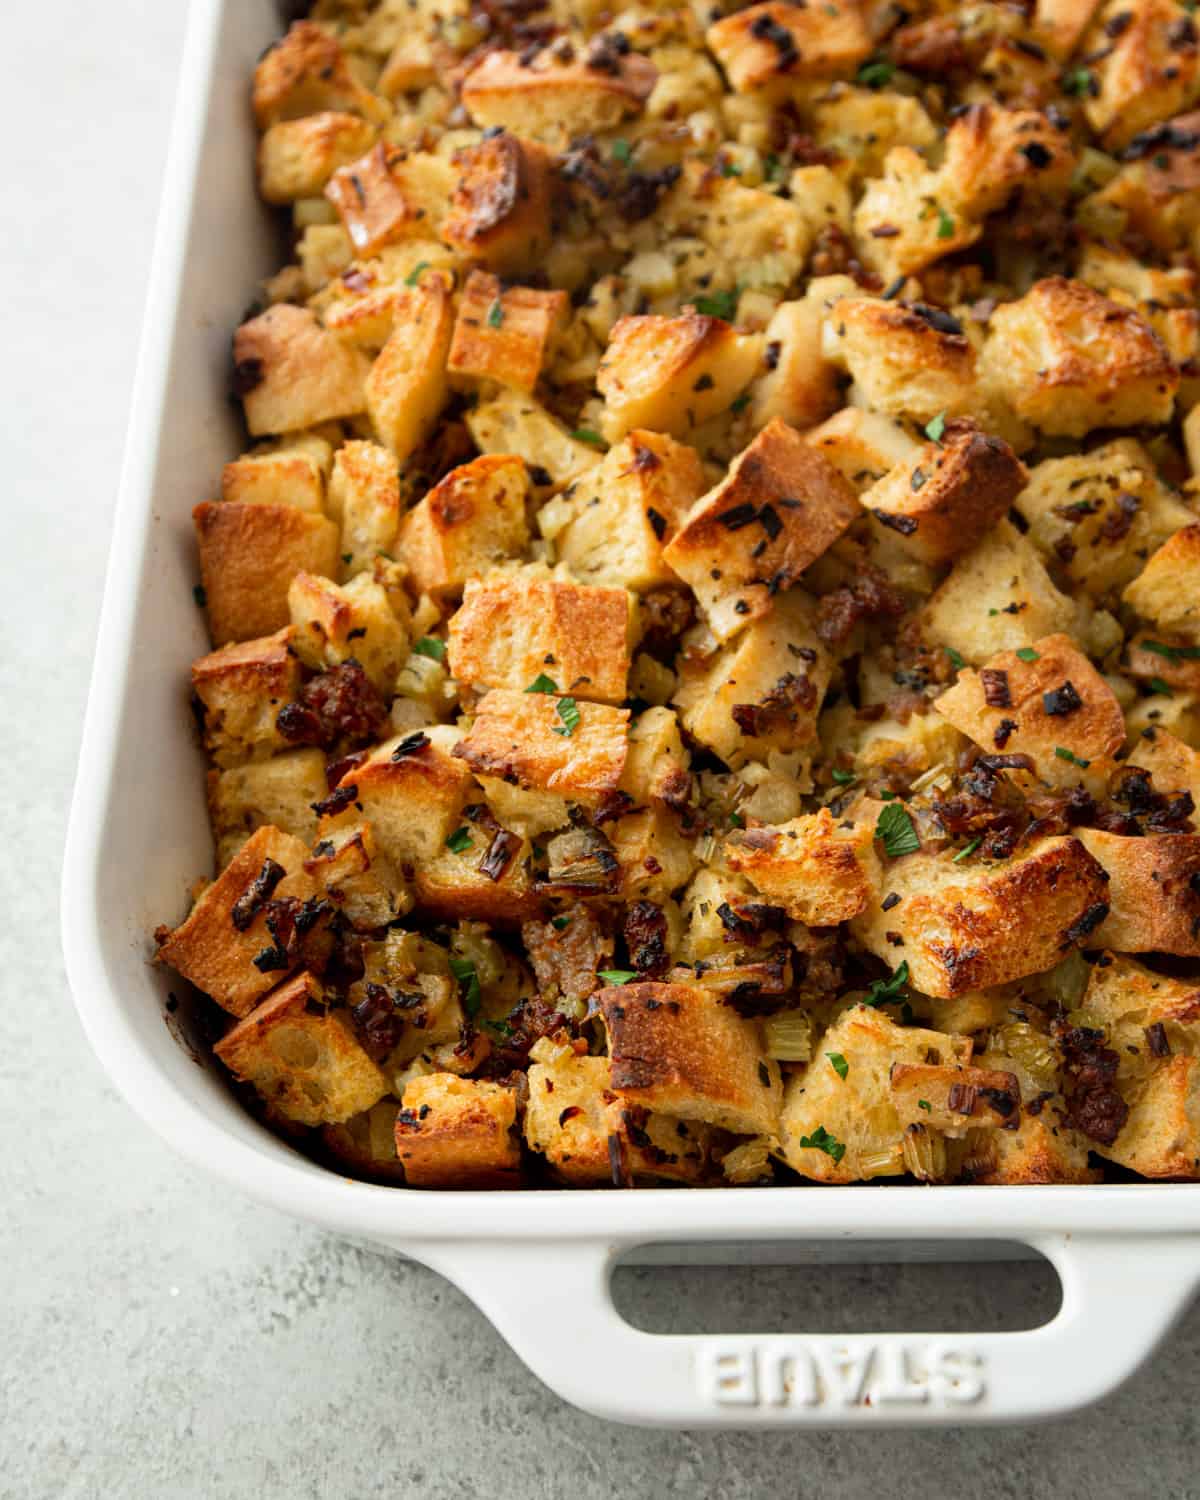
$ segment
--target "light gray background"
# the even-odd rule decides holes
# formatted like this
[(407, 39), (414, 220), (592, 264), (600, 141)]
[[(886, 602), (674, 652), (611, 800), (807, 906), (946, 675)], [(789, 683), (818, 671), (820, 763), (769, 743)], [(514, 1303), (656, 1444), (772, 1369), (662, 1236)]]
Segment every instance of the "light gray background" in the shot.
[[(567, 1409), (527, 1373), (470, 1304), (429, 1271), (365, 1254), (240, 1200), (175, 1160), (130, 1114), (94, 1063), (75, 1021), (59, 956), (57, 884), (184, 17), (183, 0), (74, 1), (5, 7), (6, 80), (0, 103), (7, 169), (0, 249), (4, 305), (0, 338), (6, 526), (1, 534), (0, 699), (7, 713), (1, 968), (7, 993), (0, 1017), (0, 1497), (362, 1497), (403, 1493), (432, 1497), (795, 1496), (1005, 1500), (1009, 1497), (1200, 1496), (1195, 1413), (1200, 1377), (1200, 1312), (1192, 1313), (1146, 1374), (1101, 1408), (1051, 1428), (918, 1434), (764, 1436), (647, 1432), (605, 1425)], [(969, 1325), (984, 1310), (1007, 1327), (1046, 1301), (1044, 1281), (1024, 1266), (923, 1271), (877, 1268), (769, 1273), (753, 1302), (738, 1271), (674, 1272), (668, 1289), (645, 1272), (630, 1273), (622, 1294), (648, 1324), (676, 1309), (680, 1327), (697, 1328), (715, 1307), (729, 1328), (825, 1316), (824, 1327)]]

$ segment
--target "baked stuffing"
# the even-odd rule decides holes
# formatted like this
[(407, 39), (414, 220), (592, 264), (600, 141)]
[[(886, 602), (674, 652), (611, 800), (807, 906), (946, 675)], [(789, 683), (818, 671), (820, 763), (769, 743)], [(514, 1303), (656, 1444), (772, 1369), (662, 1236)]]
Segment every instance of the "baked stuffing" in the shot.
[(528, 1), (319, 0), (258, 63), (252, 85), (260, 195), (286, 220), (292, 253), (233, 337), (232, 382), (249, 438), (193, 512), (210, 650), (190, 670), (208, 777), (217, 871), (157, 952), (221, 1018), (215, 1052), (261, 1117), (339, 1172), (418, 1188), (859, 1182), (1081, 1183), (1109, 1175), (1200, 1180), (1200, 337), (1200, 43), (1190, 6), (1172, 0), (635, 4), (621, 10)]

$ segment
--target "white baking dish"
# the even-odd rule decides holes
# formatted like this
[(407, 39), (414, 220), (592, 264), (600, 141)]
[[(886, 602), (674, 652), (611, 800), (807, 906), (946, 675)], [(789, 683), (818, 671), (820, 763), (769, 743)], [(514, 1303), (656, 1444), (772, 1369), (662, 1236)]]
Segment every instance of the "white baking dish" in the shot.
[[(346, 1180), (303, 1158), (241, 1111), (217, 1070), (188, 1053), (164, 1007), (171, 979), (147, 964), (153, 926), (183, 914), (189, 882), (211, 862), (200, 762), (183, 689), (185, 663), (208, 647), (192, 596), (195, 568), (189, 515), (240, 440), (227, 392), (229, 336), (260, 277), (279, 261), (275, 231), (255, 198), (246, 82), (256, 56), (281, 27), (272, 0), (193, 0), (64, 876), (64, 943), (77, 1008), (96, 1051), (133, 1108), (184, 1156), (258, 1199), (338, 1233), (409, 1255), (441, 1271), (472, 1297), (537, 1374), (561, 1396), (605, 1417), (640, 1423), (743, 1426), (924, 1424), (1039, 1418), (1101, 1398), (1148, 1356), (1190, 1297), (1199, 1272), (1200, 1188), (1166, 1185), (1047, 1188), (875, 1188), (456, 1194), (382, 1188)], [(998, 1241), (1019, 1242), (1047, 1255), (1063, 1280), (1063, 1308), (1043, 1329), (972, 1336), (656, 1336), (631, 1329), (612, 1308), (608, 1277), (617, 1257), (670, 1242), (673, 1258), (764, 1253), (851, 1260), (886, 1241), (898, 1260), (928, 1255), (931, 1241), (947, 1259), (986, 1255)]]

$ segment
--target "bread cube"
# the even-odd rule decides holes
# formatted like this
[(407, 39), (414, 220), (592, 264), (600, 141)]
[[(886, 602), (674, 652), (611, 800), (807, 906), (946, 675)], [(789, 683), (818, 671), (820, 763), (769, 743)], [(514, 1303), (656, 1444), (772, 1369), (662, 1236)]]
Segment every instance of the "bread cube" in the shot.
[(932, 146), (938, 138), (938, 129), (919, 100), (891, 89), (882, 90), (844, 85), (840, 88), (823, 90), (806, 106), (816, 127), (814, 132), (818, 144), (836, 150), (851, 167), (856, 177), (875, 178), (882, 172), (884, 159), (893, 147), (902, 144), (919, 150)]
[(216, 645), (249, 640), (276, 632), (289, 622), (288, 591), (293, 576), (301, 570), (328, 576), (336, 571), (338, 559), (338, 527), (324, 516), (285, 505), (203, 502), (193, 510), (210, 631)]
[(430, 153), (413, 153), (381, 142), (364, 155), (335, 171), (323, 192), (334, 206), (356, 255), (365, 259), (375, 255), (386, 245), (405, 239), (421, 240), (435, 236), (446, 213), (456, 177), (449, 163)]
[(840, 298), (825, 321), (824, 356), (846, 367), (868, 406), (891, 416), (906, 416), (924, 424), (939, 414), (949, 416), (967, 414), (978, 407), (975, 352), (955, 318), (923, 304), (862, 298)]
[(1190, 745), (1200, 745), (1200, 694), (1176, 692), (1171, 698), (1157, 694), (1136, 701), (1126, 714), (1126, 723), (1131, 740), (1151, 729), (1157, 732), (1166, 731)]
[(707, 658), (681, 658), (680, 683), (672, 699), (686, 732), (736, 770), (748, 760), (766, 760), (771, 750), (796, 750), (815, 741), (818, 711), (832, 673), (832, 662), (815, 631), (815, 612), (810, 599), (797, 589), (776, 597), (772, 611)]
[(482, 453), (490, 455), (512, 455), (520, 458), (531, 468), (537, 468), (549, 475), (552, 483), (563, 484), (601, 461), (596, 447), (572, 437), (563, 424), (532, 398), (508, 389), (466, 411), (464, 419), (473, 440)]
[(610, 449), (600, 464), (586, 472), (565, 495), (553, 502), (568, 518), (554, 536), (556, 554), (572, 573), (586, 583), (624, 588), (642, 592), (678, 581), (664, 559), (662, 550), (705, 487), (703, 469), (695, 450), (661, 433), (634, 428), (625, 440)]
[(402, 1106), (395, 1123), (397, 1155), (410, 1187), (443, 1188), (499, 1188), (520, 1185), (520, 1144), (516, 1129), (516, 1092), (502, 1084), (462, 1078), (446, 1072), (413, 1078), (405, 1087)]
[(519, 286), (504, 289), (498, 277), (489, 272), (472, 271), (462, 292), (447, 364), (452, 384), (469, 388), (482, 381), (493, 381), (527, 393), (533, 391), (552, 345), (569, 320), (569, 299), (564, 291), (541, 291)]
[(450, 296), (442, 279), (427, 276), (417, 285), (397, 293), (393, 300), (395, 328), (370, 370), (365, 387), (365, 404), (377, 437), (392, 451), (401, 466), (430, 434), (449, 392), (445, 368), (452, 332), (453, 314)]
[(941, 439), (924, 444), (916, 454), (891, 470), (861, 497), (863, 505), (895, 535), (898, 547), (932, 566), (948, 562), (975, 546), (1007, 512), (1028, 474), (1006, 441), (985, 434), (972, 419), (956, 418), (945, 424)]
[(952, 1138), (964, 1135), (968, 1128), (1016, 1129), (1020, 1121), (1021, 1099), (1019, 1082), (1012, 1072), (962, 1065), (898, 1062), (891, 1069), (889, 1083), (892, 1101), (904, 1125), (923, 1124)]
[(848, 406), (805, 434), (805, 441), (816, 448), (842, 475), (860, 496), (894, 467), (909, 461), (920, 451), (919, 445), (899, 423), (880, 413)]
[(418, 866), (415, 876), (416, 905), (428, 916), (446, 921), (472, 920), (509, 926), (544, 916), (547, 902), (543, 893), (536, 888), (532, 872), (532, 850), (528, 840), (507, 828), (497, 827), (492, 833), (485, 828), (479, 846), (461, 854), (445, 848), (436, 857)]
[(252, 759), (260, 760), (288, 746), (275, 724), (281, 708), (296, 697), (301, 685), (301, 664), (290, 646), (293, 631), (287, 627), (267, 638), (226, 646), (194, 661), (191, 668), (192, 690), (200, 704), (204, 745), (218, 766), (229, 767)]
[(1200, 184), (1200, 142), (1197, 138), (1200, 114), (1193, 112), (1178, 116), (1147, 133), (1145, 139), (1154, 149), (1127, 162), (1112, 180), (1080, 205), (1079, 212), (1101, 216), (1116, 214), (1128, 230), (1163, 253), (1184, 248), (1200, 225), (1200, 205), (1195, 188)]
[[(898, 1026), (879, 1010), (860, 1005), (845, 1010), (819, 1041), (820, 1055), (801, 1073), (793, 1073), (786, 1084), (780, 1126), (781, 1155), (787, 1164), (806, 1178), (825, 1183), (847, 1183), (904, 1174), (906, 1167), (903, 1145), (905, 1130), (889, 1085), (893, 1067), (931, 1063), (966, 1064), (971, 1057), (971, 1040), (912, 1026)], [(846, 1073), (829, 1065), (829, 1054), (843, 1058)]]
[(258, 155), (259, 191), (268, 204), (288, 204), (300, 199), (319, 196), (335, 170), (355, 160), (369, 149), (375, 137), (375, 128), (368, 122), (351, 114), (327, 111), (299, 119), (282, 122), (269, 128), (260, 141)]
[(449, 623), (448, 656), (453, 674), (460, 682), (524, 691), (540, 677), (548, 677), (555, 686), (550, 690), (610, 703), (624, 701), (630, 660), (631, 598), (624, 589), (579, 585), (526, 572), (466, 582), (462, 605)]
[(603, 38), (596, 38), (581, 61), (559, 61), (554, 47), (544, 48), (531, 58), (514, 51), (490, 51), (469, 71), (460, 88), (462, 104), (475, 125), (502, 128), (523, 135), (563, 142), (583, 135), (612, 129), (625, 117), (640, 113), (659, 75), (650, 59), (639, 53), (602, 48)]
[(253, 436), (293, 432), (336, 419), (356, 416), (365, 409), (365, 384), (370, 366), (365, 356), (322, 327), (312, 311), (286, 303), (277, 303), (258, 316), (241, 325), (233, 337), (234, 391), (242, 398), (247, 426)]
[(1123, 600), (1142, 616), (1163, 631), (1180, 635), (1189, 640), (1200, 640), (1200, 523), (1193, 523), (1178, 530), (1154, 552), (1141, 571), (1124, 590)]
[(325, 899), (357, 929), (371, 931), (387, 925), (405, 914), (413, 905), (411, 889), (381, 848), (369, 823), (329, 831), (317, 840), (304, 867), (319, 887)]
[(918, 273), (945, 256), (967, 249), (981, 237), (983, 226), (960, 208), (950, 209), (945, 199), (942, 174), (931, 169), (923, 157), (906, 145), (896, 145), (886, 154), (882, 176), (871, 178), (854, 212), (854, 231), (864, 262), (889, 280)]
[[(451, 753), (461, 737), (453, 726), (437, 725), (393, 737), (373, 750), (365, 761), (345, 773), (337, 789), (356, 788), (355, 803), (342, 816), (345, 822), (369, 821), (380, 846), (407, 879), (410, 870), (430, 862), (442, 851), (447, 838), (458, 827), (474, 785), (467, 767)], [(339, 826), (336, 817), (329, 826)]]
[(287, 595), (294, 628), (293, 647), (307, 664), (319, 671), (351, 661), (357, 661), (380, 693), (390, 694), (410, 649), (407, 625), (394, 614), (387, 591), (368, 574), (362, 573), (343, 586), (304, 571), (294, 578)]
[(683, 835), (677, 815), (666, 807), (656, 804), (621, 817), (607, 829), (619, 869), (618, 896), (627, 904), (647, 900), (662, 905), (691, 878), (696, 866), (692, 839)]
[(874, 829), (863, 824), (837, 825), (827, 807), (776, 827), (757, 827), (735, 834), (726, 842), (725, 855), (731, 869), (746, 876), (768, 903), (784, 908), (788, 916), (809, 926), (833, 926), (858, 915), (879, 895), (882, 867), (874, 845)]
[(1037, 282), (1020, 300), (998, 305), (991, 319), (980, 366), (983, 377), (1001, 391), (1018, 415), (1048, 434), (1081, 437), (1094, 427), (1162, 424), (1170, 419), (1180, 377), (1155, 333), (1138, 313), (1106, 298), (1080, 282), (1054, 276)]
[(1106, 776), (1113, 768), (1113, 758), (1126, 740), (1124, 713), (1110, 687), (1067, 635), (1057, 634), (1035, 642), (1036, 659), (1028, 661), (1008, 650), (990, 659), (980, 673), (968, 668), (959, 672), (956, 683), (934, 702), (935, 710), (986, 752), (1030, 755), (1040, 779), (1054, 786), (1078, 785), (1081, 771), (1095, 764), (1093, 775)]
[(612, 1090), (624, 1099), (685, 1120), (697, 1120), (742, 1134), (773, 1135), (778, 1129), (781, 1089), (778, 1064), (765, 1058), (759, 1024), (743, 1018), (697, 985), (636, 982), (600, 990), (594, 999), (608, 1038)]
[(1084, 113), (1091, 128), (1102, 137), (1106, 151), (1119, 151), (1141, 132), (1193, 105), (1200, 90), (1200, 55), (1194, 23), (1187, 9), (1173, 0), (1140, 0), (1132, 7), (1121, 0), (1112, 0), (1098, 14), (1089, 36), (1093, 86), (1084, 94)]
[(760, 430), (776, 417), (797, 428), (804, 429), (835, 413), (841, 398), (837, 369), (823, 357), (822, 342), (828, 288), (837, 288), (836, 295), (845, 295), (853, 287), (848, 278), (828, 277), (811, 282), (803, 299), (781, 302), (773, 313), (765, 331), (763, 362), (768, 370), (754, 384), (750, 410), (753, 426)]
[(1121, 438), (1079, 454), (1045, 460), (1031, 469), (1028, 485), (1016, 499), (1016, 508), (1029, 524), (1030, 539), (1076, 584), (1096, 600), (1132, 582), (1143, 559), (1192, 519), (1192, 514), (1158, 477), (1149, 454), (1134, 438)]
[(1098, 1153), (1148, 1178), (1200, 1178), (1200, 1059), (1193, 1055), (1200, 1032), (1200, 991), (1193, 981), (1166, 978), (1127, 958), (1106, 954), (1093, 966), (1082, 1004), (1090, 1025), (1102, 1025), (1106, 1042), (1118, 1059), (1116, 1086), (1129, 1107), (1128, 1115), (1113, 1145), (1096, 1144)]
[(729, 268), (727, 286), (734, 286), (734, 269), (740, 266), (754, 265), (756, 284), (783, 292), (798, 278), (817, 233), (826, 221), (824, 208), (828, 195), (820, 192), (809, 205), (741, 184), (735, 176), (719, 176), (703, 160), (685, 160), (681, 177), (659, 202), (656, 220), (666, 235), (702, 240), (722, 266)]
[(1178, 834), (1129, 837), (1088, 828), (1079, 830), (1078, 837), (1109, 877), (1106, 897), (1109, 910), (1089, 941), (1089, 946), (1110, 947), (1119, 952), (1159, 952), (1200, 958), (1200, 834)]
[(400, 491), (396, 460), (388, 450), (370, 442), (350, 441), (337, 448), (329, 483), (329, 512), (341, 525), (341, 551), (344, 566), (350, 576), (371, 568), (377, 556), (394, 548), (400, 516)]
[(1037, 1116), (1023, 1113), (1017, 1130), (988, 1130), (984, 1150), (971, 1150), (963, 1164), (961, 1181), (981, 1185), (1044, 1185), (1093, 1183), (1102, 1180), (1100, 1171), (1090, 1166), (1089, 1149), (1093, 1143), (1065, 1123), (1057, 1109), (1048, 1104)]
[(357, 1040), (346, 1012), (330, 1008), (320, 982), (305, 972), (282, 984), (213, 1047), (217, 1056), (243, 1082), (250, 1083), (273, 1109), (302, 1125), (313, 1126), (340, 1122), (375, 1105), (387, 1091), (387, 1080)]
[(1034, 0), (1033, 23), (1037, 40), (1054, 59), (1064, 63), (1075, 49), (1096, 9), (1096, 0)]
[(1160, 792), (1190, 791), (1197, 808), (1200, 808), (1200, 751), (1188, 745), (1166, 730), (1151, 728), (1136, 737), (1127, 764), (1150, 771), (1155, 789)]
[(637, 805), (658, 801), (680, 812), (686, 804), (691, 782), (687, 757), (676, 716), (672, 710), (664, 706), (653, 706), (644, 710), (629, 727), (627, 756), (620, 786)]
[(453, 161), (459, 175), (448, 214), (441, 227), (442, 238), (468, 259), (502, 275), (516, 275), (538, 268), (551, 242), (551, 206), (554, 171), (553, 155), (538, 143), (501, 131), (457, 152)]
[(945, 580), (932, 595), (922, 615), (923, 632), (930, 641), (956, 649), (971, 665), (980, 665), (996, 652), (1031, 647), (1039, 638), (1075, 629), (1076, 606), (1055, 588), (1032, 542), (1003, 520), (977, 546), (956, 561)]
[(416, 590), (437, 597), (458, 593), (469, 579), (479, 576), (503, 559), (519, 557), (529, 544), (525, 505), (529, 487), (528, 472), (523, 461), (513, 456), (483, 456), (452, 470), (404, 518), (400, 536), (401, 552)]
[(1024, 201), (1031, 199), (1057, 199), (1066, 195), (1076, 163), (1069, 133), (1055, 125), (1041, 110), (1000, 108), (990, 103), (974, 103), (956, 117), (947, 131), (943, 164), (939, 174), (939, 191), (949, 211), (979, 220), (1002, 209), (1019, 190)]
[(645, 316), (622, 317), (615, 323), (596, 375), (596, 386), (606, 401), (601, 427), (608, 442), (617, 442), (633, 428), (646, 428), (680, 437), (727, 409), (757, 372), (763, 343), (758, 336), (740, 334), (719, 318), (686, 311), (677, 317)]
[(693, 588), (716, 639), (727, 642), (751, 621), (768, 613), (777, 594), (795, 583), (806, 568), (830, 547), (860, 513), (853, 491), (837, 470), (794, 430), (776, 418), (737, 457), (723, 481), (696, 502), (663, 552), (665, 562)]
[(266, 51), (254, 71), (253, 106), (257, 127), (264, 131), (282, 121), (295, 120), (324, 111), (347, 112), (380, 124), (389, 114), (386, 104), (359, 84), (335, 35), (309, 20), (295, 22), (285, 36)]
[(1000, 865), (955, 863), (951, 855), (920, 852), (887, 862), (882, 879), (886, 889), (902, 898), (885, 912), (874, 905), (852, 922), (851, 932), (866, 949), (892, 966), (907, 960), (912, 986), (930, 996), (951, 998), (1046, 970), (1056, 964), (1072, 946), (1087, 939), (1105, 917), (1110, 898), (1104, 870), (1077, 837), (1040, 839)]
[(208, 773), (208, 808), (217, 846), (218, 866), (223, 868), (255, 829), (269, 824), (309, 845), (317, 833), (317, 816), (312, 807), (327, 795), (324, 753), (316, 748), (289, 751), (259, 762)]
[(274, 933), (268, 924), (277, 919), (268, 902), (307, 902), (317, 894), (315, 885), (303, 868), (307, 849), (301, 841), (268, 825), (255, 831), (216, 880), (205, 888), (186, 920), (163, 940), (156, 955), (234, 1016), (245, 1017), (262, 997), (301, 962), (300, 950), (280, 940), (285, 935), (280, 925)]
[(302, 511), (319, 512), (323, 510), (327, 464), (323, 465), (315, 453), (284, 445), (252, 452), (224, 465), (222, 473), (221, 497), (224, 502), (290, 505)]
[(768, 0), (723, 17), (707, 27), (705, 42), (720, 63), (735, 93), (766, 91), (773, 96), (790, 92), (794, 80), (849, 77), (872, 50), (872, 39), (856, 3), (820, 10), (777, 0)]
[[(548, 693), (492, 690), (481, 699), (469, 731), (453, 753), (479, 776), (499, 778), (524, 788), (561, 793), (579, 801), (595, 801), (618, 787), (625, 760), (629, 711), (594, 703), (574, 702)], [(569, 727), (576, 713), (579, 717), (573, 728)]]
[(400, 1105), (395, 1099), (385, 1098), (369, 1109), (335, 1125), (323, 1126), (321, 1133), (322, 1150), (329, 1163), (337, 1172), (370, 1182), (404, 1184), (403, 1169), (396, 1155), (395, 1120)]

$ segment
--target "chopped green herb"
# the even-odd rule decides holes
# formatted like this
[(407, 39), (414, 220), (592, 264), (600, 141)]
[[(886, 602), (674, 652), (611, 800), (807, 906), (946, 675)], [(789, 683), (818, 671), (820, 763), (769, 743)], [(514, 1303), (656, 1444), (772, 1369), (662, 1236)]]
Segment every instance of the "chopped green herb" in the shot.
[(932, 1112), (932, 1107), (929, 1101), (922, 1099), (918, 1101), (918, 1107), (927, 1112)]
[(994, 617), (998, 616), (1000, 612), (998, 608), (992, 607), (988, 610), (989, 617)]
[(921, 843), (908, 812), (900, 802), (892, 802), (880, 812), (874, 835), (881, 840), (889, 857), (894, 858), (919, 851)]
[(417, 285), (422, 272), (429, 267), (429, 261), (420, 261), (406, 277), (405, 280), (406, 285), (413, 286)]
[(731, 811), (729, 815), (729, 825), (734, 828), (744, 828), (744, 818), (736, 811)]
[(556, 704), (557, 715), (562, 721), (562, 726), (553, 726), (553, 732), (564, 737), (570, 737), (579, 725), (581, 717), (576, 700), (571, 697), (561, 697)]
[(718, 292), (696, 298), (694, 304), (696, 311), (702, 315), (715, 317), (728, 322), (735, 317), (741, 288), (736, 287), (730, 290)]
[(1027, 663), (1031, 663), (1040, 659), (1039, 653), (1031, 647), (1025, 647), (1017, 650), (1015, 654), (1020, 660)]
[(736, 163), (726, 159), (722, 159), (720, 166), (720, 170), (722, 178), (738, 177), (742, 175), (742, 167)]
[(1149, 679), (1148, 686), (1152, 694), (1164, 695), (1170, 697), (1174, 696), (1171, 687), (1160, 677), (1155, 676)]
[(452, 973), (460, 985), (463, 1008), (471, 1018), (478, 1013), (482, 999), (480, 985), (473, 960), (451, 957), (449, 963)]
[(786, 168), (782, 160), (776, 153), (768, 153), (764, 161), (764, 171), (767, 181), (776, 181), (782, 179)]
[(444, 642), (438, 638), (429, 636), (424, 636), (415, 641), (412, 647), (412, 653), (439, 662), (444, 659), (446, 647)]
[(1056, 746), (1054, 752), (1057, 758), (1076, 765), (1081, 768), (1087, 768), (1090, 764), (1090, 760), (1082, 758), (1078, 756), (1068, 748), (1060, 746)]
[(627, 165), (632, 160), (633, 148), (627, 140), (619, 138), (612, 142), (611, 149), (613, 158), (620, 163)]
[(897, 800), (899, 794), (888, 789), (881, 789), (878, 794), (881, 800), (888, 801), (892, 801)]
[(840, 1142), (821, 1125), (818, 1125), (811, 1135), (801, 1136), (798, 1144), (801, 1148), (814, 1149), (821, 1151), (830, 1156), (835, 1163), (840, 1162), (846, 1151), (846, 1145)]
[(571, 920), (570, 916), (563, 915), (559, 915), (551, 918), (551, 925), (558, 931), (562, 931), (569, 927)]
[(887, 980), (879, 980), (873, 981), (867, 995), (862, 1003), (872, 1007), (887, 1003), (899, 1003), (906, 998), (905, 989), (909, 981), (909, 967), (905, 959)]
[(491, 302), (487, 315), (487, 322), (490, 327), (497, 329), (501, 327), (504, 321), (504, 310), (500, 299), (496, 298)]
[(744, 393), (736, 398), (731, 404), (730, 410), (735, 414), (738, 414), (745, 409), (751, 399), (749, 393)]
[(622, 986), (639, 977), (635, 971), (617, 970), (603, 970), (598, 972), (598, 977), (611, 986)]
[(1087, 68), (1079, 68), (1065, 75), (1062, 80), (1062, 86), (1065, 92), (1081, 96), (1091, 92), (1093, 85), (1092, 75)]
[(599, 433), (591, 429), (579, 428), (572, 431), (570, 435), (573, 439), (594, 446), (604, 446), (604, 439)]
[(963, 670), (966, 664), (965, 660), (962, 656), (955, 648), (947, 646), (943, 648), (952, 666), (958, 671)]
[(938, 239), (948, 239), (954, 236), (955, 230), (955, 223), (953, 217), (943, 208), (939, 206), (938, 211), (938, 221), (936, 235)]
[(502, 1039), (506, 1039), (513, 1034), (513, 1028), (506, 1020), (484, 1020), (483, 1027)]
[(980, 846), (982, 842), (982, 836), (975, 836), (963, 849), (953, 856), (953, 862), (962, 862), (971, 856)]
[(853, 783), (856, 779), (856, 773), (852, 771), (844, 770), (840, 768), (833, 768), (831, 774), (833, 781), (837, 784), (843, 786)]
[(856, 78), (857, 83), (864, 87), (878, 89), (885, 87), (896, 71), (894, 63), (887, 59), (876, 59), (867, 62), (859, 68)]
[(353, 560), (353, 553), (343, 553), (341, 556), (341, 560), (344, 565), (349, 565)]
[(195, 603), (198, 608), (205, 608), (207, 603), (207, 598), (206, 591), (203, 585), (197, 584), (193, 589), (193, 598)]
[(847, 1076), (849, 1070), (849, 1066), (847, 1061), (843, 1055), (839, 1053), (827, 1053), (826, 1055), (836, 1073), (844, 1080)]
[(1137, 643), (1143, 649), (1161, 656), (1170, 661), (1175, 662), (1183, 660), (1200, 660), (1200, 646), (1183, 647), (1170, 645), (1156, 641), (1147, 639)]
[(558, 692), (558, 687), (555, 681), (544, 673), (540, 673), (527, 687), (524, 691), (527, 693), (554, 694)]
[(945, 431), (946, 421), (946, 415), (944, 411), (936, 415), (926, 426), (924, 430), (926, 435), (931, 441), (940, 443)]
[(462, 853), (474, 846), (470, 830), (465, 826), (461, 826), (445, 840), (447, 848), (456, 853)]

